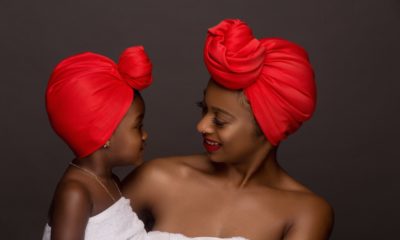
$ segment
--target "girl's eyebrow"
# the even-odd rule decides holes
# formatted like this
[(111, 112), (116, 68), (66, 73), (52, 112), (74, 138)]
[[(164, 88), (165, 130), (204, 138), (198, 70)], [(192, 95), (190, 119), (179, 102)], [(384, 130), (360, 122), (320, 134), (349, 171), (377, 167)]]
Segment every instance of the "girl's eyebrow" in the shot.
[(140, 115), (136, 117), (136, 120), (142, 120), (144, 117), (144, 113), (141, 113)]

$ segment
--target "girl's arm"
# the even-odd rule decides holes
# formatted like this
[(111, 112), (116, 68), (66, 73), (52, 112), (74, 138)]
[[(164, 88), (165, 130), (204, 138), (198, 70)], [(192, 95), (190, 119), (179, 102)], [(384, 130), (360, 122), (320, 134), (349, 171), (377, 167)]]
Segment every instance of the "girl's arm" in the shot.
[(53, 202), (53, 208), (51, 216), (51, 240), (83, 240), (86, 226), (92, 210), (92, 202), (88, 190), (80, 183), (76, 181), (68, 181), (59, 185), (56, 191)]

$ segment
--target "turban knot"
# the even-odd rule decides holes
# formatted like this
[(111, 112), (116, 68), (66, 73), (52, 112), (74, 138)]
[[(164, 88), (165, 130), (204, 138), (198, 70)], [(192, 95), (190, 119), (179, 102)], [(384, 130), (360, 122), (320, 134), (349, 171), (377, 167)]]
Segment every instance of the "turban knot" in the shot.
[(256, 120), (264, 134), (273, 145), (277, 145), (290, 134), (296, 131), (302, 123), (311, 117), (315, 109), (316, 101), (316, 89), (313, 70), (305, 50), (296, 44), (280, 38), (264, 38), (259, 40), (254, 37), (250, 28), (243, 21), (228, 19), (209, 29), (204, 50), (204, 58), (205, 64), (213, 80), (226, 88), (234, 90), (243, 90), (249, 102)]
[(247, 87), (257, 80), (262, 70), (265, 56), (265, 50), (260, 41), (255, 38), (254, 37), (250, 28), (244, 23), (239, 20), (227, 20), (214, 27), (209, 29), (204, 54), (206, 65), (213, 77), (218, 82), (222, 82), (225, 87), (232, 89), (242, 89)]

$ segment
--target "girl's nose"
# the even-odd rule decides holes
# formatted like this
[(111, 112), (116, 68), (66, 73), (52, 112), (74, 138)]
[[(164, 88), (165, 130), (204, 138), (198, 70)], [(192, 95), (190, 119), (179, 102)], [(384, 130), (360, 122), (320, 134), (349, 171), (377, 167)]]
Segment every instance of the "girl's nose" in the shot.
[(148, 136), (148, 135), (147, 131), (143, 130), (142, 135), (142, 140), (145, 141), (147, 140)]

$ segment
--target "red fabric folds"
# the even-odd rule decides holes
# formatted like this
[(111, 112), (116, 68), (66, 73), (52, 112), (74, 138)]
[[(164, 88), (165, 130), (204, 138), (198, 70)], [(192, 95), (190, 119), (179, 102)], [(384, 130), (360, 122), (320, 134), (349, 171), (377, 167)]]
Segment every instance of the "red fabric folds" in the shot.
[(134, 98), (134, 89), (141, 90), (149, 86), (152, 81), (152, 65), (142, 46), (135, 46), (126, 49), (121, 55), (118, 65), (109, 58), (95, 53), (87, 52), (75, 55), (62, 60), (55, 68), (49, 80), (46, 92), (46, 107), (51, 125), (55, 131), (70, 147), (79, 158), (87, 156), (103, 146), (113, 133), (131, 105)]
[(243, 21), (228, 19), (209, 29), (204, 50), (204, 59), (208, 70), (214, 81), (229, 89), (238, 90), (243, 90), (251, 106), (254, 116), (266, 137), (273, 145), (277, 145), (290, 134), (296, 131), (302, 123), (311, 117), (315, 109), (316, 103), (316, 89), (313, 70), (305, 50), (292, 42), (278, 38), (266, 38), (258, 40), (253, 36), (250, 28)]

